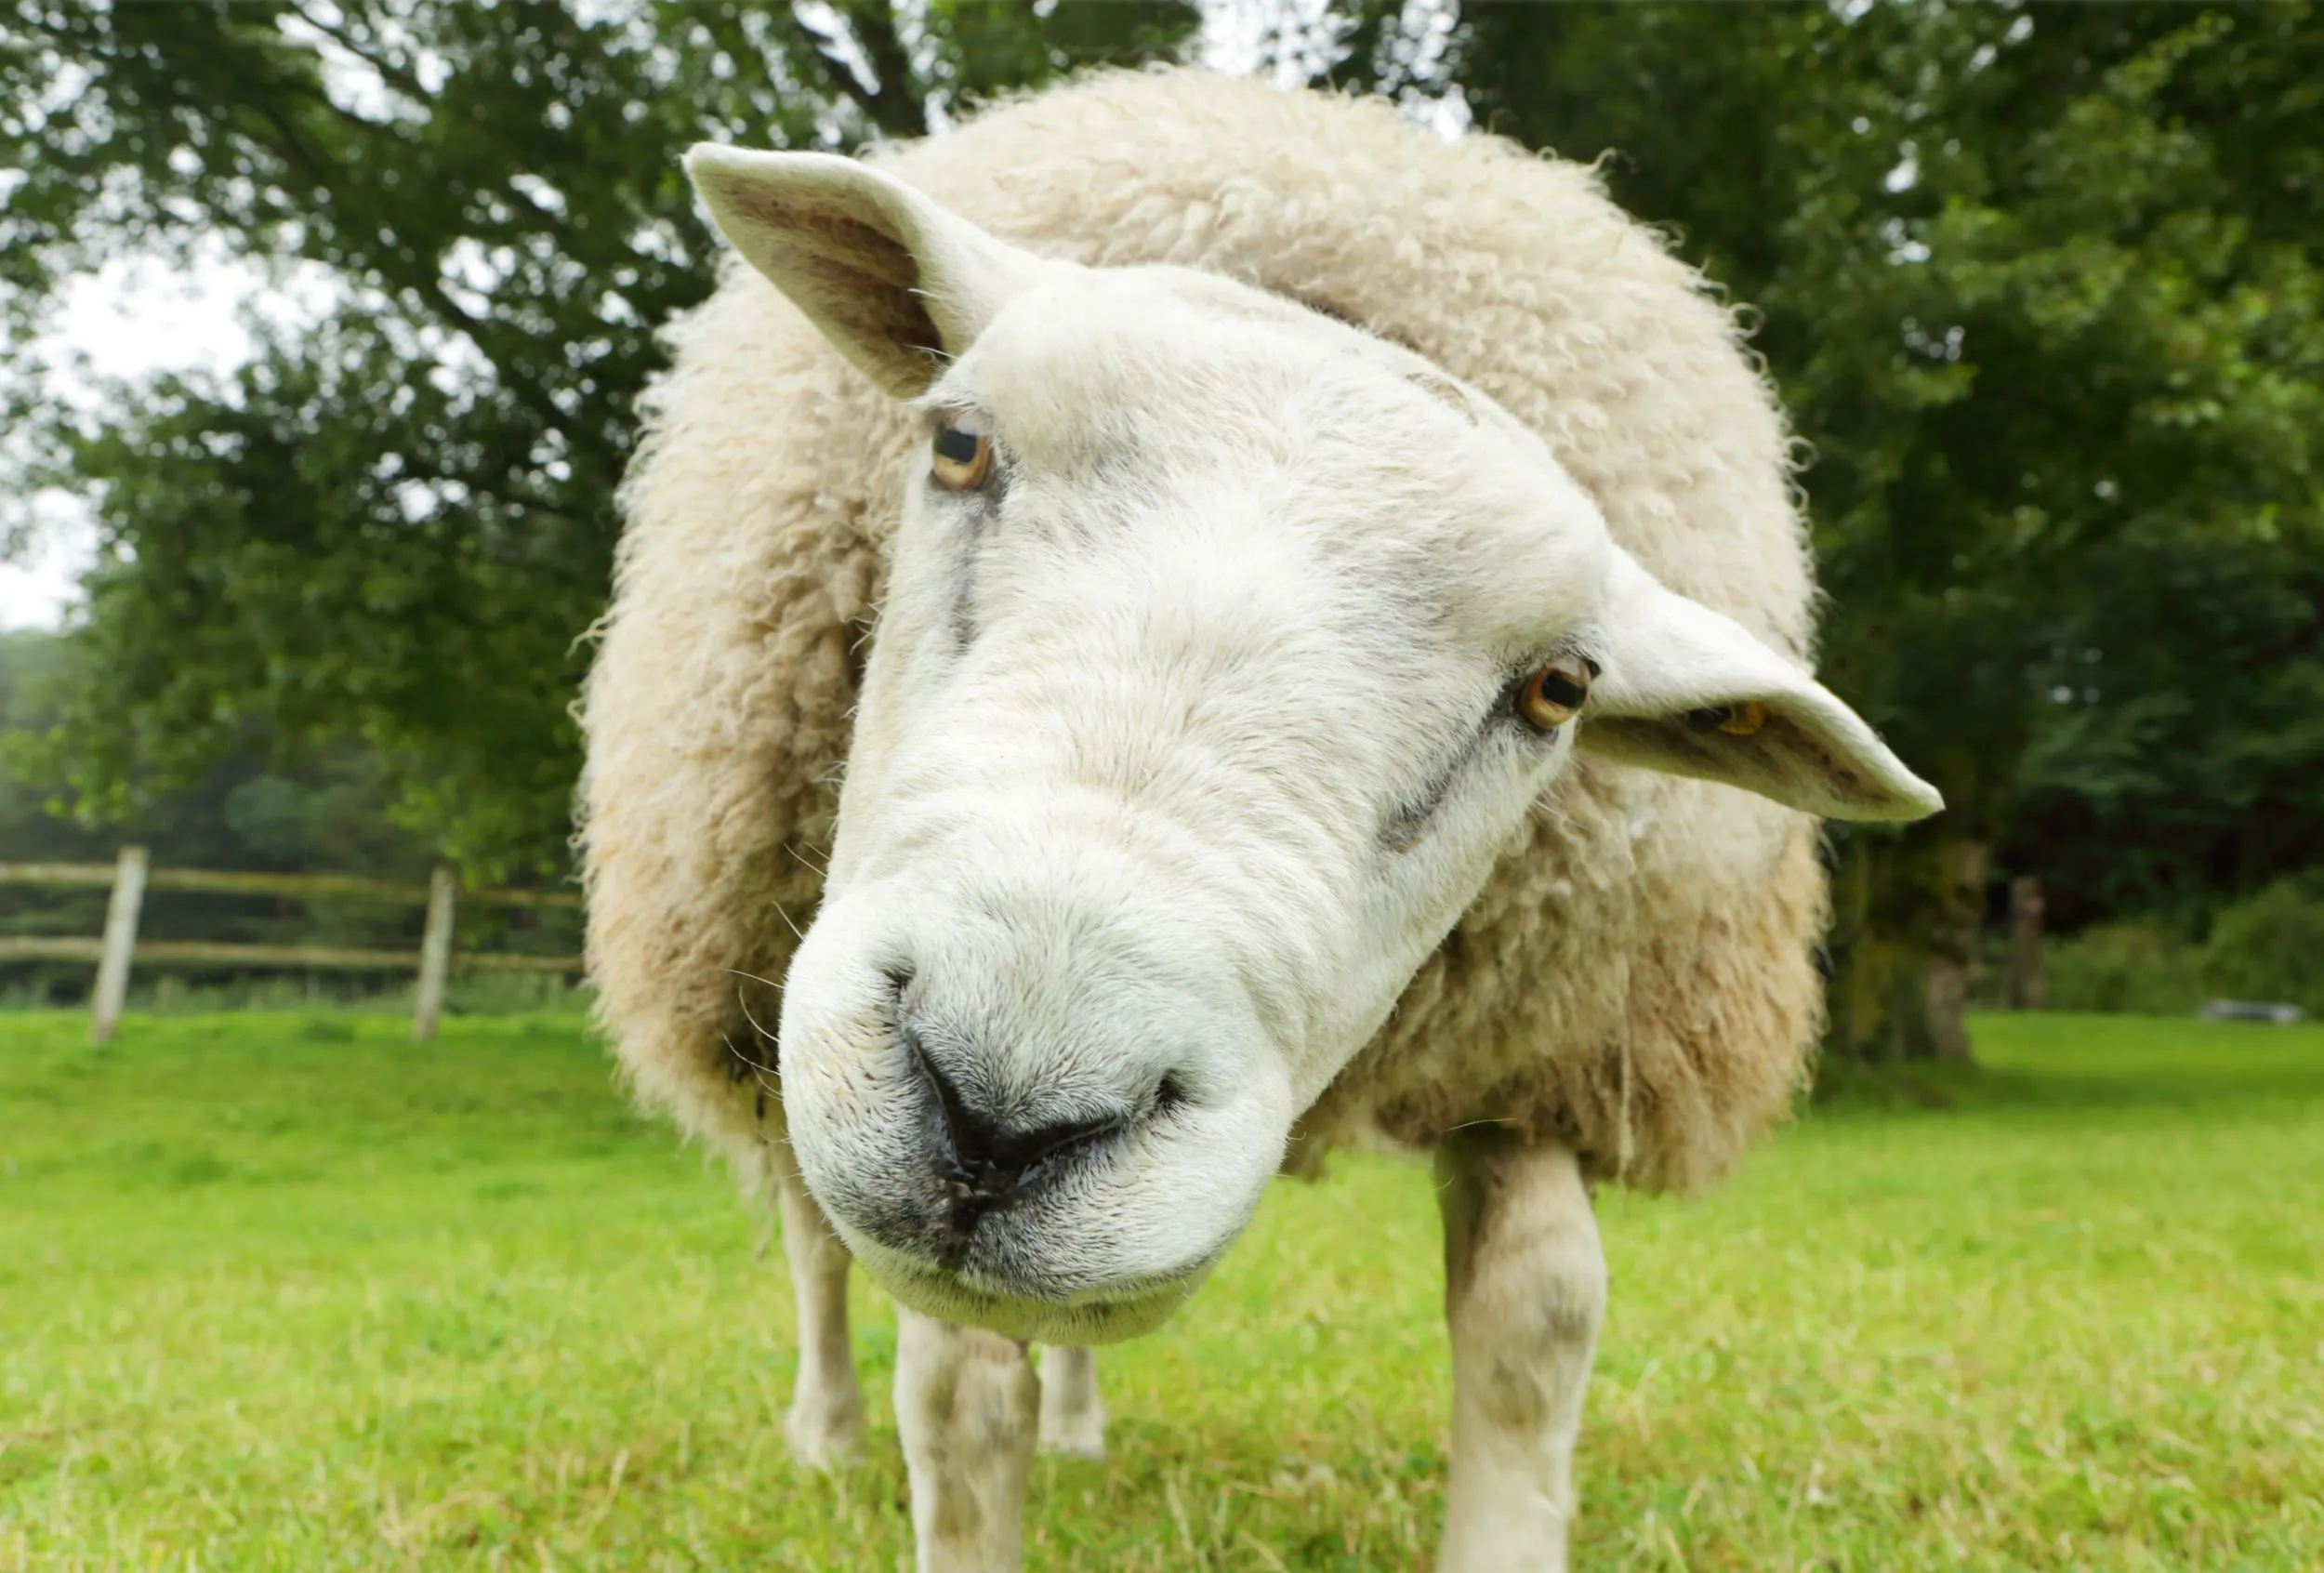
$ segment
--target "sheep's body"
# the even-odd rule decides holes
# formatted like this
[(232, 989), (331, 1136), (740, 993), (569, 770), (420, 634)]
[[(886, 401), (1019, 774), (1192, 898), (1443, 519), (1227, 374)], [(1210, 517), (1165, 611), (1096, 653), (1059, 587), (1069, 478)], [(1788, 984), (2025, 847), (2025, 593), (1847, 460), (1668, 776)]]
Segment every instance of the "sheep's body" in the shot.
[[(1378, 104), (1173, 73), (1109, 76), (1001, 108), (943, 138), (894, 152), (880, 166), (1008, 241), (1086, 264), (1162, 261), (1210, 270), (1324, 309), (1420, 351), (1534, 427), (1602, 509), (1615, 539), (1664, 581), (1804, 661), (1813, 593), (1776, 403), (1698, 278), (1606, 200), (1590, 171), (1481, 137), (1443, 144)], [(780, 1120), (736, 974), (778, 980), (817, 901), (861, 668), (916, 427), (759, 275), (733, 266), (714, 298), (672, 330), (677, 365), (650, 400), (648, 436), (627, 488), (615, 599), (588, 695), (587, 846), (592, 970), (623, 1065), (640, 1093), (755, 1173)], [(1583, 760), (1540, 801), (1458, 929), (1413, 979), (1393, 1019), (1340, 1076), (1303, 1122), (1308, 1139), (1424, 1145), (1486, 1119), (1573, 1149), (1589, 1174), (1657, 1188), (1712, 1179), (1788, 1104), (1820, 998), (1810, 950), (1824, 907), (1811, 819), (1743, 791)]]

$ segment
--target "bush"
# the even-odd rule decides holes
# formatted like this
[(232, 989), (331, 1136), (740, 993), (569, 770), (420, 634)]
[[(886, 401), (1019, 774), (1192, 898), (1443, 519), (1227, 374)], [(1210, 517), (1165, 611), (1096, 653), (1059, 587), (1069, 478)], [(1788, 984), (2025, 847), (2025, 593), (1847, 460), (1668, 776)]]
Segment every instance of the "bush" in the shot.
[(2312, 876), (2280, 880), (2245, 901), (2222, 911), (2215, 919), (2202, 958), (2201, 977), (2211, 996), (2257, 1001), (2286, 1001), (2298, 1004), (2312, 1015), (2324, 1016), (2324, 879)]
[(2045, 962), (2046, 1007), (2051, 1010), (2151, 1014), (2191, 1014), (2202, 1002), (2204, 950), (2158, 925), (2138, 920), (2093, 927), (2050, 947)]
[(2197, 945), (2158, 922), (2133, 920), (2099, 926), (2051, 945), (2046, 961), (2047, 1007), (2053, 1010), (2155, 1014), (2191, 1013), (2206, 998), (2296, 1003), (2312, 1016), (2324, 1017), (2324, 877), (2313, 873), (2279, 881), (2215, 915), (2207, 942)]

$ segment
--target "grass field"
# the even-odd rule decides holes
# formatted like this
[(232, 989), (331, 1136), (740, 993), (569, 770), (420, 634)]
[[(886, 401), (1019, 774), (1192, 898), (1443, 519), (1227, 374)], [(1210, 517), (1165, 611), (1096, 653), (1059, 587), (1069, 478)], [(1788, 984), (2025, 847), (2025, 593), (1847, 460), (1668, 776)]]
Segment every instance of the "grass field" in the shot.
[[(901, 1467), (885, 1403), (894, 1324), (876, 1292), (859, 1289), (859, 1342), (875, 1416), (865, 1461), (828, 1480), (789, 1464), (778, 1431), (792, 1360), (779, 1254), (754, 1261), (757, 1228), (718, 1173), (628, 1113), (573, 1018), (466, 1020), (420, 1047), (392, 1020), (252, 1013), (130, 1022), (109, 1051), (84, 1049), (77, 1016), (0, 1015), (0, 1567), (908, 1567)], [(1859, 1084), (1761, 1149), (1732, 1185), (1696, 1202), (1600, 1198), (1615, 1290), (1585, 1432), (1577, 1566), (1589, 1569), (2324, 1568), (2324, 1032), (2098, 1018), (1985, 1019), (1976, 1077)], [(1033, 1569), (1424, 1568), (1442, 1501), (1446, 1385), (1433, 1209), (1422, 1169), (1340, 1159), (1324, 1185), (1279, 1184), (1237, 1251), (1178, 1323), (1102, 1358), (1114, 1459), (1038, 1464), (1028, 1522)]]

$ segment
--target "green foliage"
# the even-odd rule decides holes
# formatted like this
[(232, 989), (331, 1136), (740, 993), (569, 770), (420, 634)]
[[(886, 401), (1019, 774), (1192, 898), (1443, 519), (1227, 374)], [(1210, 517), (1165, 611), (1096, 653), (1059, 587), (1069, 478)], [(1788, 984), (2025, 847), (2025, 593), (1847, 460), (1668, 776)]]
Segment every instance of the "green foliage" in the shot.
[(1836, 845), (1869, 883), (1839, 943), (1838, 1051), (1913, 1038), (1934, 969), (1961, 966), (1986, 900), (1981, 871), (2045, 874), (2062, 924), (2244, 887), (2324, 853), (2324, 246), (2313, 216), (2324, 187), (2324, 29), (2314, 7), (1970, 7), (1928, 3), (1845, 7), (1491, 7), (1474, 12), (1467, 73), (1483, 119), (1581, 157), (1605, 147), (1612, 192), (1637, 213), (1673, 224), (1680, 248), (1758, 313), (1756, 337), (1814, 458), (1804, 476), (1825, 589), (1824, 675), (1947, 793), (1948, 814), (1907, 833), (1843, 833)]
[[(422, 885), (438, 857), (423, 838), (396, 826), (390, 813), (394, 790), (379, 756), (346, 743), (315, 750), (303, 761), (271, 771), (257, 745), (235, 747), (182, 786), (149, 794), (122, 822), (93, 827), (49, 812), (69, 792), (66, 781), (44, 769), (43, 750), (18, 747), (53, 723), (68, 642), (41, 632), (0, 634), (0, 861), (111, 863), (123, 841), (147, 844), (156, 866), (356, 874)], [(304, 900), (149, 890), (139, 918), (145, 939), (319, 945), (411, 951), (416, 947), (423, 915), (418, 905), (337, 895)], [(407, 978), (374, 973), (236, 976), (227, 968), (193, 972), (133, 972), (133, 1010), (372, 1000), (378, 1008), (403, 1011)], [(0, 935), (95, 936), (103, 925), (107, 891), (0, 886)], [(578, 915), (568, 911), (525, 912), (471, 906), (461, 909), (462, 944), (568, 956), (579, 949)], [(86, 964), (0, 962), (0, 1006), (20, 1007), (79, 998), (92, 973)], [(565, 985), (558, 979), (455, 975), (453, 1009), (538, 1008)]]
[[(572, 1018), (453, 1022), (436, 1044), (409, 1044), (398, 1021), (292, 1013), (128, 1022), (111, 1051), (90, 1053), (77, 1015), (11, 1022), (0, 1095), (0, 1566), (183, 1564), (226, 1568), (766, 1566), (838, 1572), (909, 1566), (908, 1522), (891, 1408), (893, 1313), (858, 1276), (852, 1299), (872, 1431), (863, 1463), (828, 1479), (787, 1461), (779, 1424), (796, 1355), (780, 1249), (752, 1261), (758, 1229), (723, 1177), (627, 1109)], [(2324, 1562), (2324, 1392), (2313, 1379), (2324, 1272), (2311, 1199), (2324, 1187), (2324, 1031), (2046, 1016), (1978, 1021), (1985, 1069), (1942, 1110), (1850, 1104), (1777, 1138), (1718, 1195), (1681, 1203), (1601, 1193), (1598, 1209), (1615, 1288), (1582, 1434), (1577, 1566), (2291, 1570)], [(1274, 1568), (1328, 1573), (1427, 1566), (1442, 1510), (1447, 1389), (1435, 1211), (1424, 1167), (1353, 1157), (1322, 1183), (1274, 1186), (1249, 1233), (1174, 1324), (1100, 1357), (1112, 1456), (1036, 1461), (1027, 1566), (1054, 1572)]]
[(2047, 1004), (2052, 1010), (2159, 1014), (2190, 1014), (2207, 998), (2294, 1003), (2314, 1016), (2324, 1016), (2324, 883), (2313, 875), (2281, 879), (2210, 917), (2207, 937), (2198, 943), (2160, 921), (2135, 919), (2094, 926), (2049, 948), (2046, 963)]
[(2093, 926), (2074, 938), (2051, 945), (2045, 959), (2045, 1004), (2054, 1011), (2164, 1015), (2191, 1015), (2203, 1000), (2205, 950), (2155, 922), (2136, 919)]
[(244, 781), (228, 792), (221, 805), (221, 815), (227, 827), (256, 854), (270, 861), (296, 866), (306, 854), (314, 839), (313, 799), (294, 783), (279, 776), (260, 775)]
[(2072, 925), (2098, 913), (2204, 905), (2214, 892), (2255, 889), (2281, 871), (2324, 862), (2324, 546), (2281, 532), (2209, 536), (2139, 527), (2092, 553), (2085, 568), (2099, 597), (2060, 625), (2062, 651), (2104, 651), (2100, 663), (2078, 655), (2036, 668), (2031, 680), (2077, 699), (2054, 706), (2025, 760), (2022, 796), (2005, 855), (2046, 875), (2056, 919)]
[(2295, 1003), (2312, 1015), (2324, 1017), (2324, 880), (2312, 878), (2281, 879), (2251, 898), (2223, 910), (2213, 920), (2201, 962), (2205, 986), (2214, 995), (2246, 1000)]
[(22, 337), (65, 272), (137, 247), (191, 254), (199, 241), (330, 284), (324, 320), (295, 330), (256, 323), (263, 352), (234, 374), (112, 390), (98, 416), (51, 403), (20, 364), (13, 406), (19, 436), (46, 456), (33, 478), (77, 490), (95, 503), (102, 543), (86, 625), (73, 636), (78, 680), (48, 754), (88, 815), (117, 816), (151, 790), (190, 781), (256, 734), (287, 756), (356, 740), (385, 761), (399, 814), (485, 877), (562, 866), (578, 740), (569, 711), (605, 591), (635, 398), (658, 359), (653, 330), (712, 286), (716, 250), (694, 218), (675, 153), (702, 138), (812, 147), (921, 132), (944, 107), (1090, 61), (1141, 58), (1183, 35), (1194, 13), (1168, 0), (1116, 6), (935, 5), (918, 34), (886, 7), (851, 0), (825, 33), (789, 8), (673, 0), (609, 7), (531, 0), (487, 7), (435, 0), (86, 6), (13, 0), (0, 50), (0, 304)]
[(156, 864), (207, 868), (347, 872), (423, 882), (434, 859), (425, 842), (394, 827), (386, 814), (390, 793), (379, 760), (360, 749), (341, 748), (314, 758), (291, 773), (270, 773), (254, 747), (236, 747), (181, 789), (154, 797), (124, 823), (98, 827), (81, 826), (50, 811), (67, 791), (63, 779), (41, 773), (39, 751), (18, 746), (53, 724), (59, 713), (68, 641), (46, 633), (23, 629), (0, 636), (0, 861), (111, 861), (121, 841), (137, 839), (152, 847)]

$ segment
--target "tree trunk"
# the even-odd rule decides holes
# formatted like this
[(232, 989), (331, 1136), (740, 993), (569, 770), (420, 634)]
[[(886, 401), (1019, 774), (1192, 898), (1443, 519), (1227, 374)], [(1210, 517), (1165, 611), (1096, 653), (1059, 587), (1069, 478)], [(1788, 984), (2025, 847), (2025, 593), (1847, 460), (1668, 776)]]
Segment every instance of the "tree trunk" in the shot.
[(1964, 1021), (1972, 966), (1982, 919), (1988, 847), (1979, 840), (1939, 841), (1933, 850), (1932, 911), (1924, 997), (1925, 1034), (1930, 1054), (1936, 1059), (1965, 1063), (1974, 1057)]
[(1834, 885), (1835, 922), (1830, 939), (1826, 1053), (1862, 1061), (1969, 1060), (1973, 1055), (1963, 1016), (1982, 917), (1988, 847), (1982, 841), (1924, 834), (1894, 837), (1858, 832), (1834, 838), (1840, 856)]
[(2045, 990), (2043, 963), (2044, 901), (2040, 879), (2022, 875), (2013, 879), (2010, 886), (2011, 932), (2008, 1002), (2013, 1011), (2038, 1011), (2043, 1008)]

